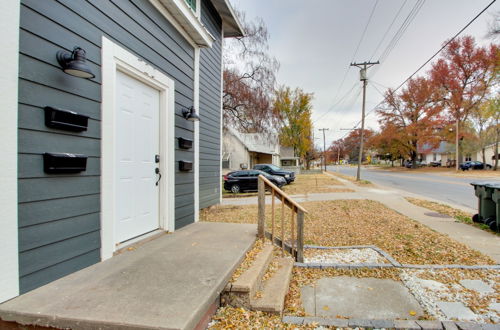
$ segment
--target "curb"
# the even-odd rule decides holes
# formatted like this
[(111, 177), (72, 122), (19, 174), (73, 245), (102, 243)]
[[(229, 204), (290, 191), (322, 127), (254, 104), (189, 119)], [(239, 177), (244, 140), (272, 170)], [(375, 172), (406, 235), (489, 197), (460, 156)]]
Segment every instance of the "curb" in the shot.
[(466, 330), (472, 329), (483, 330), (500, 330), (500, 324), (485, 324), (473, 322), (443, 321), (417, 320), (381, 320), (359, 319), (349, 319), (331, 318), (311, 317), (283, 316), (282, 321), (283, 323), (299, 325), (315, 324), (321, 326), (331, 326), (341, 328), (348, 328), (364, 327), (362, 328), (389, 329), (434, 330), (451, 330), (455, 329)]

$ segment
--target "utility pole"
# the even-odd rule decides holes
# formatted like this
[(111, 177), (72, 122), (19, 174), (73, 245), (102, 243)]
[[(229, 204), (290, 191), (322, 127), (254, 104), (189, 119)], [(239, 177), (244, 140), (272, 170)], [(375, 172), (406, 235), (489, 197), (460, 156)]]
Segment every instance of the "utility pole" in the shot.
[(323, 132), (323, 139), (324, 143), (323, 154), (324, 170), (326, 171), (327, 170), (326, 165), (326, 144), (325, 135), (325, 131), (329, 130), (329, 128), (323, 128), (318, 130)]
[(350, 66), (355, 66), (360, 68), (360, 79), (363, 83), (363, 92), (362, 111), (360, 139), (360, 146), (357, 171), (356, 180), (360, 182), (361, 165), (363, 153), (364, 135), (365, 113), (366, 92), (367, 80), (368, 80), (366, 70), (370, 67), (374, 65), (379, 64), (379, 61), (375, 62), (351, 63)]

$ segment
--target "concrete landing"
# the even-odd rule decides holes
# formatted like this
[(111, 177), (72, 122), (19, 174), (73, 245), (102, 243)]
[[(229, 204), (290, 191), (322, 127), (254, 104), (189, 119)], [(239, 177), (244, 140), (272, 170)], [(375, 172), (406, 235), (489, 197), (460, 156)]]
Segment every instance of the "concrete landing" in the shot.
[(0, 305), (0, 318), (6, 321), (15, 321), (19, 323), (60, 328), (89, 329), (192, 329), (197, 325), (217, 299), (229, 280), (232, 274), (256, 239), (256, 225), (199, 222), (188, 226), (172, 234), (162, 236), (139, 247), (135, 250), (129, 251), (65, 277)]
[(306, 314), (314, 316), (333, 318), (341, 316), (353, 319), (416, 319), (423, 314), (423, 310), (407, 288), (400, 283), (389, 279), (361, 278), (349, 277), (341, 276), (343, 277), (325, 278), (318, 280), (315, 287), (309, 286), (302, 287), (301, 295), (303, 304)]

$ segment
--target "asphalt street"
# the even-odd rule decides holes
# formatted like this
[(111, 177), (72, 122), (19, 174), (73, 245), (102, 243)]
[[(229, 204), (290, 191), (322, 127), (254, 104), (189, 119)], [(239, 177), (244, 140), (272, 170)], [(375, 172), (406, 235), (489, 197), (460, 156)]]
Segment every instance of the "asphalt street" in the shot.
[[(361, 179), (368, 180), (379, 185), (424, 196), (450, 204), (453, 204), (475, 209), (477, 208), (477, 199), (474, 194), (474, 190), (470, 183), (474, 181), (484, 181), (489, 179), (483, 178), (459, 178), (440, 174), (424, 173), (393, 172), (385, 170), (375, 169), (368, 169), (362, 168)], [(327, 166), (328, 170), (334, 172), (338, 171), (343, 174), (356, 177), (356, 167), (352, 166)], [(500, 181), (500, 176), (498, 179), (493, 181)]]

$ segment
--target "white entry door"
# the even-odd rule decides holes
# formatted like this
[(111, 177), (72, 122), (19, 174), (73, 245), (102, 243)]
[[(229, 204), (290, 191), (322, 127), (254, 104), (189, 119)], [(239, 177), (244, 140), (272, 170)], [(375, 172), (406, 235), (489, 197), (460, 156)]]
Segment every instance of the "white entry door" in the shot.
[(161, 176), (154, 171), (160, 164), (156, 163), (155, 156), (160, 154), (159, 122), (160, 96), (159, 91), (128, 75), (118, 71), (116, 75), (116, 106), (115, 139), (116, 147), (114, 176), (116, 188), (115, 205), (115, 243), (119, 243), (141, 235), (159, 228), (159, 186), (155, 184)]

